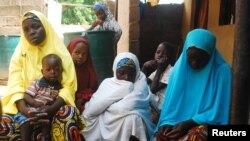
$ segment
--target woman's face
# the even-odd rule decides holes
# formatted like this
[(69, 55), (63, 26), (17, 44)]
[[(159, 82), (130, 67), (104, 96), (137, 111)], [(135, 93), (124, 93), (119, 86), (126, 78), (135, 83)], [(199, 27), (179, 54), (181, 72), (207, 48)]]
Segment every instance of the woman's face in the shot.
[(200, 69), (206, 66), (210, 58), (210, 55), (205, 51), (194, 46), (190, 47), (189, 47), (187, 51), (187, 58), (190, 65), (193, 69)]
[(76, 44), (71, 54), (73, 60), (76, 65), (81, 65), (85, 63), (87, 59), (88, 55), (88, 46), (82, 42), (80, 42)]
[(96, 9), (95, 14), (98, 20), (104, 21), (106, 17), (105, 12), (102, 10), (97, 10)]
[(116, 76), (118, 80), (124, 80), (129, 81), (133, 83), (135, 82), (136, 74), (136, 70), (133, 68), (125, 66), (122, 67), (116, 70)]
[(27, 39), (30, 44), (34, 45), (38, 45), (44, 41), (46, 37), (46, 33), (44, 28), (41, 22), (37, 20), (31, 19), (27, 19), (23, 21), (22, 26), (23, 31), (26, 39)]

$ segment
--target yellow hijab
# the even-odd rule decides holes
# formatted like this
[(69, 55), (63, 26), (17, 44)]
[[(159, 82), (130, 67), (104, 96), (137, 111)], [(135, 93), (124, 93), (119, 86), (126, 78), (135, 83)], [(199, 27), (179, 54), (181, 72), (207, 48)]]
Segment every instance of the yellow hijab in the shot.
[[(46, 55), (52, 53), (56, 54), (61, 57), (63, 65), (62, 84), (63, 88), (59, 92), (59, 96), (64, 99), (65, 103), (69, 105), (75, 106), (74, 100), (75, 98), (75, 93), (77, 84), (74, 66), (72, 59), (63, 42), (59, 37), (51, 25), (46, 17), (41, 13), (37, 11), (30, 11), (26, 13), (32, 13), (36, 15), (39, 19), (44, 27), (46, 34), (46, 39), (40, 45), (36, 46), (30, 44), (26, 39), (22, 30), (20, 40), (13, 54), (10, 62), (8, 83), (7, 92), (2, 100), (3, 112), (10, 114), (16, 114), (18, 111), (15, 102), (23, 98), (25, 90), (28, 87), (32, 80), (37, 79), (42, 77), (41, 70), (42, 66), (41, 63), (42, 58)], [(26, 19), (23, 15), (22, 22)]]

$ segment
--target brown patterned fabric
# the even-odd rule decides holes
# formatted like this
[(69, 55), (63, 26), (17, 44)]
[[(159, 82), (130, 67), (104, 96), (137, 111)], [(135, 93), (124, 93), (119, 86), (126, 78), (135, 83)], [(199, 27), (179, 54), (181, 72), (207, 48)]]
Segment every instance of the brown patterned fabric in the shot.
[[(56, 114), (53, 120), (52, 124), (51, 137), (52, 141), (67, 141), (65, 140), (72, 141), (83, 141), (83, 139), (79, 132), (79, 130), (84, 128), (84, 124), (82, 120), (80, 119), (78, 110), (75, 108), (67, 105), (62, 107), (61, 107), (59, 111)], [(0, 141), (21, 141), (20, 138), (20, 131), (19, 126), (18, 124), (14, 122), (13, 115), (9, 115), (3, 114), (0, 123)], [(32, 140), (35, 141), (41, 141), (41, 136), (40, 132), (39, 127), (33, 129)]]

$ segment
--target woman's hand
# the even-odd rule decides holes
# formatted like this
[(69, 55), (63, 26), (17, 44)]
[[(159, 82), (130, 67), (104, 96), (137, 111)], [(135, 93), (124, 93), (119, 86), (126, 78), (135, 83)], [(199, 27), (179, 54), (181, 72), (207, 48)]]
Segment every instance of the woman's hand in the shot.
[(167, 141), (168, 139), (166, 135), (171, 131), (173, 126), (169, 125), (163, 125), (165, 126), (161, 126), (158, 130), (158, 131), (155, 136), (158, 141)]
[(48, 124), (50, 122), (48, 118), (47, 117), (48, 114), (45, 112), (39, 110), (41, 109), (35, 108), (29, 108), (28, 113), (29, 114), (28, 119), (29, 123), (34, 125), (41, 124)]
[(177, 124), (173, 127), (171, 131), (166, 134), (166, 137), (170, 139), (174, 139), (174, 140), (178, 139), (188, 133), (189, 130), (194, 127), (198, 125), (199, 124), (197, 124), (192, 120), (188, 120), (181, 122)]

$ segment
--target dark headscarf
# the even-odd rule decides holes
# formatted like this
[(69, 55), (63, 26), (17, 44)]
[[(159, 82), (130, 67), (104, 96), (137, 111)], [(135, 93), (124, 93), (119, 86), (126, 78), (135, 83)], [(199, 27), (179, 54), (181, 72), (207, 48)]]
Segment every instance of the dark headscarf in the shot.
[[(76, 44), (81, 42), (88, 46), (88, 53), (87, 59), (84, 65), (79, 66), (75, 65), (75, 67), (77, 78), (77, 86), (76, 99), (83, 99), (87, 101), (89, 101), (89, 100), (94, 92), (97, 88), (97, 78), (96, 73), (91, 56), (89, 49), (90, 49), (89, 46), (90, 47), (87, 40), (84, 38), (78, 38), (80, 37), (73, 39), (69, 44), (67, 48), (70, 53), (71, 54)], [(78, 107), (81, 111), (84, 109), (84, 105), (81, 106), (83, 107)]]

